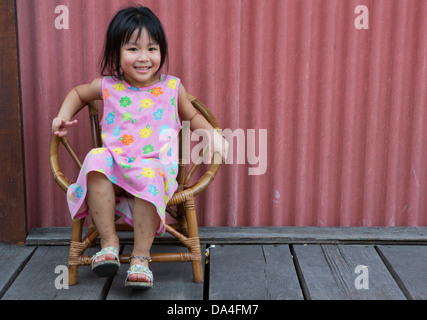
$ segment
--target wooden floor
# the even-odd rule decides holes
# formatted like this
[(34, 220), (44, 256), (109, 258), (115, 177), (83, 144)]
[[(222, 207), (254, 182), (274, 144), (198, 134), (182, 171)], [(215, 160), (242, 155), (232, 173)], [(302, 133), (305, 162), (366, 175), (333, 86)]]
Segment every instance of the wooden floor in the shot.
[[(402, 230), (390, 229), (385, 232), (377, 231), (376, 239), (367, 236), (367, 229), (358, 229), (360, 234), (344, 237), (331, 235), (326, 239), (322, 235), (327, 229), (305, 231), (305, 238), (301, 236), (303, 229), (295, 230), (293, 237), (291, 229), (274, 229), (264, 238), (254, 236), (262, 229), (251, 229), (242, 237), (243, 229), (228, 229), (229, 234), (236, 230), (235, 238), (217, 236), (216, 243), (212, 233), (221, 234), (223, 230), (207, 231), (210, 235), (201, 236), (203, 249), (210, 246), (208, 262), (205, 266), (205, 283), (192, 283), (191, 263), (152, 263), (150, 267), (154, 274), (155, 284), (153, 289), (142, 291), (130, 290), (124, 287), (127, 265), (122, 265), (117, 276), (110, 278), (99, 278), (91, 272), (90, 267), (80, 267), (78, 285), (64, 289), (62, 280), (68, 257), (68, 248), (50, 232), (50, 242), (45, 234), (36, 241), (37, 235), (29, 238), (26, 246), (0, 244), (0, 298), (5, 300), (64, 299), (81, 299), (120, 300), (124, 299), (165, 300), (327, 300), (345, 299), (356, 300), (362, 299), (371, 300), (427, 300), (427, 240), (424, 228)], [(184, 251), (181, 246), (158, 240), (153, 247), (153, 252)], [(133, 246), (125, 243), (122, 247), (122, 253), (130, 253)], [(288, 232), (286, 239), (276, 236), (280, 230)], [(100, 247), (90, 248), (88, 254), (96, 253)], [(389, 235), (400, 233), (394, 240)]]

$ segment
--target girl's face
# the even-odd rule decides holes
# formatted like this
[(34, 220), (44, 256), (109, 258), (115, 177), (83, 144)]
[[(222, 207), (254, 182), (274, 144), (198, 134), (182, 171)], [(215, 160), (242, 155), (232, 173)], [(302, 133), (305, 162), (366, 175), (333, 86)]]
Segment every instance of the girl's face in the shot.
[(130, 85), (134, 87), (146, 87), (156, 83), (159, 79), (157, 72), (160, 66), (161, 58), (160, 48), (158, 44), (152, 40), (145, 28), (141, 30), (140, 36), (137, 40), (138, 30), (133, 33), (128, 43), (124, 44), (121, 49), (120, 61), (120, 65), (124, 74), (124, 80)]

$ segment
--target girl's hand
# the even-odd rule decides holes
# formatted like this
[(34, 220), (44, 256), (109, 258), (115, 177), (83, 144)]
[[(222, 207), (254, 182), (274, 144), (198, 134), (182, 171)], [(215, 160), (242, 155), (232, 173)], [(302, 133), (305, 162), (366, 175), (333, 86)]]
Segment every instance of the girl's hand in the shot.
[(59, 117), (57, 117), (53, 119), (52, 124), (52, 133), (58, 136), (58, 137), (62, 137), (66, 135), (68, 132), (69, 128), (70, 128), (76, 124), (77, 124), (78, 121), (77, 120), (69, 121)]

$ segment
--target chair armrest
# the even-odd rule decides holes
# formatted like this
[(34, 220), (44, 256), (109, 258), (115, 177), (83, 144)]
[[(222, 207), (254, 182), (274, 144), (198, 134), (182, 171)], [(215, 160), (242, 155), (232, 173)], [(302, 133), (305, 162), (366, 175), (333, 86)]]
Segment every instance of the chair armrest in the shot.
[(203, 175), (196, 183), (189, 187), (192, 191), (194, 196), (195, 196), (201, 192), (214, 180), (217, 173), (222, 162), (222, 159), (219, 153), (214, 153), (212, 159), (211, 166), (210, 164), (209, 168)]
[[(185, 179), (184, 186), (185, 190), (178, 190), (172, 197), (168, 202), (168, 206), (172, 206), (181, 203), (185, 202), (189, 198), (195, 196), (204, 190), (214, 179), (222, 163), (222, 159), (219, 153), (214, 153), (211, 160), (211, 164), (208, 169), (196, 183), (190, 186), (185, 186), (189, 181), (200, 163), (194, 164), (190, 171)], [(208, 121), (214, 128), (219, 129), (219, 126), (214, 116), (210, 110), (201, 102), (196, 98), (188, 93), (187, 92), (187, 97), (193, 105)]]
[(66, 139), (65, 137), (61, 138), (57, 137), (56, 135), (52, 135), (49, 152), (50, 156), (49, 157), (51, 169), (55, 180), (64, 192), (66, 192), (71, 183), (70, 179), (67, 178), (62, 172), (59, 163), (59, 159), (58, 154), (59, 144), (62, 139)]

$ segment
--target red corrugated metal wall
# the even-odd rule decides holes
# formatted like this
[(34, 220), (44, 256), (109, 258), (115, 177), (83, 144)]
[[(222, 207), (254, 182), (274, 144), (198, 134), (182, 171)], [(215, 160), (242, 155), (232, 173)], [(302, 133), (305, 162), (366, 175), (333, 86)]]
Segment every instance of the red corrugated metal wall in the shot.
[[(189, 92), (203, 100), (213, 111), (221, 125), (236, 135), (233, 145), (233, 164), (224, 165), (208, 192), (198, 199), (200, 226), (427, 226), (427, 115), (425, 110), (427, 74), (427, 1), (375, 0), (148, 0), (139, 2), (151, 8), (164, 23), (170, 46), (169, 73), (180, 77)], [(67, 92), (75, 85), (90, 81), (97, 76), (96, 67), (108, 22), (116, 11), (131, 1), (78, 0), (17, 0), (24, 125), (26, 173), (29, 227), (71, 225), (64, 195), (53, 181), (48, 162), (48, 148), (51, 122)], [(79, 125), (69, 136), (81, 153), (88, 144), (81, 132), (87, 129), (85, 113)], [(62, 17), (67, 11), (54, 11), (61, 4), (68, 12), (68, 29), (57, 29), (67, 23)], [(63, 170), (70, 175), (78, 174), (69, 160)]]

